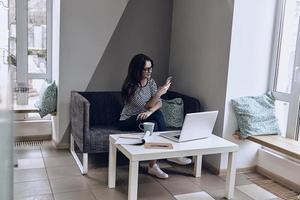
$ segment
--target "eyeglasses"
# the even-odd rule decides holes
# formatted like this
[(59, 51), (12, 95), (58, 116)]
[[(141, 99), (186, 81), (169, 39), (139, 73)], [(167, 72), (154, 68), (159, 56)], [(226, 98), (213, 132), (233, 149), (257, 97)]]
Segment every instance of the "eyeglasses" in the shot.
[(153, 68), (151, 67), (147, 68), (142, 69), (146, 72), (152, 72)]

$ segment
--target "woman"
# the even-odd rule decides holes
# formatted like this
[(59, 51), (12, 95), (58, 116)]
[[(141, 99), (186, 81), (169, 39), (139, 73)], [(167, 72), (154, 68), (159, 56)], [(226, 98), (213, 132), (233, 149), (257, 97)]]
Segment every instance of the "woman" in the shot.
[[(122, 89), (122, 96), (125, 105), (122, 111), (121, 116), (119, 122), (119, 126), (121, 130), (126, 131), (139, 131), (139, 124), (146, 121), (155, 123), (154, 131), (165, 131), (166, 127), (164, 119), (160, 109), (162, 105), (160, 97), (167, 92), (169, 88), (171, 83), (169, 82), (162, 86), (157, 89), (157, 86), (155, 82), (151, 77), (152, 72), (153, 68), (153, 61), (147, 56), (143, 54), (139, 54), (134, 56), (130, 62), (127, 76), (123, 84)], [(156, 162), (156, 160), (149, 161), (148, 173), (156, 176), (159, 178), (168, 178), (168, 174), (162, 171), (159, 166)], [(181, 164), (189, 164), (192, 160), (185, 158), (178, 158), (171, 161)]]

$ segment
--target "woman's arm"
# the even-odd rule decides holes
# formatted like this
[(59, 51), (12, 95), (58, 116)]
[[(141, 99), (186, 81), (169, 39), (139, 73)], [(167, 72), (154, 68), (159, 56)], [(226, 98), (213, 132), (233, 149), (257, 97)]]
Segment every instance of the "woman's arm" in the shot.
[(156, 111), (161, 108), (162, 104), (161, 101), (158, 101), (153, 107), (149, 108), (148, 109), (147, 111), (140, 113), (137, 117), (138, 119), (143, 120), (147, 119), (148, 117)]
[(161, 105), (161, 99), (160, 99), (162, 95), (166, 93), (169, 88), (171, 84), (170, 82), (158, 88), (157, 92), (153, 95), (151, 99), (146, 103), (145, 108), (148, 109), (152, 108), (157, 105), (156, 104), (160, 102)]
[(153, 107), (158, 103), (161, 102), (161, 98), (160, 100), (161, 95), (158, 95), (157, 93), (153, 96), (152, 96), (150, 100), (145, 104), (145, 108), (148, 109), (152, 108)]
[(159, 101), (152, 107), (148, 108), (148, 111), (151, 111), (153, 113), (158, 110), (162, 107), (162, 103), (161, 100)]

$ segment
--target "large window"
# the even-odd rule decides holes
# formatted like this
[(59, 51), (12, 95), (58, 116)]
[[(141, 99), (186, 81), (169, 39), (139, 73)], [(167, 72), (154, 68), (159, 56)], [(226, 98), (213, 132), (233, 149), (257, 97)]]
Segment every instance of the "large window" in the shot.
[(52, 80), (51, 59), (51, 42), (52, 24), (51, 22), (52, 4), (51, 0), (9, 0), (9, 41), (10, 61), (11, 65), (15, 65), (14, 86), (15, 90), (14, 99), (14, 104), (19, 104), (33, 106), (37, 101), (39, 97), (39, 92)]
[(276, 26), (275, 30), (274, 57), (274, 69), (272, 75), (272, 82), (271, 86), (277, 100), (276, 105), (276, 113), (279, 120), (282, 133), (283, 136), (294, 139), (299, 139), (299, 108), (300, 86), (300, 73), (299, 69), (300, 63), (300, 33), (299, 27), (300, 5), (300, 0), (280, 0), (278, 2)]

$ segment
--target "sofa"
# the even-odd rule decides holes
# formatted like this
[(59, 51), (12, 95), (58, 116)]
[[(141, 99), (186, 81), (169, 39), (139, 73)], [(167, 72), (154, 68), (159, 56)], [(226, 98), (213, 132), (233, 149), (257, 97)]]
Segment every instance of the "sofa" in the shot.
[[(88, 153), (101, 153), (109, 151), (109, 134), (114, 134), (127, 133), (122, 131), (118, 130), (117, 124), (123, 107), (121, 92), (84, 92), (72, 91), (71, 94), (70, 115), (71, 121), (71, 152), (78, 165), (83, 175), (86, 174), (88, 169)], [(162, 96), (162, 99), (169, 100), (175, 98), (182, 98), (184, 103), (184, 114), (189, 113), (197, 112), (201, 111), (200, 102), (195, 98), (172, 91), (168, 91), (165, 95)], [(74, 149), (75, 144), (83, 155), (82, 161), (79, 159)]]

